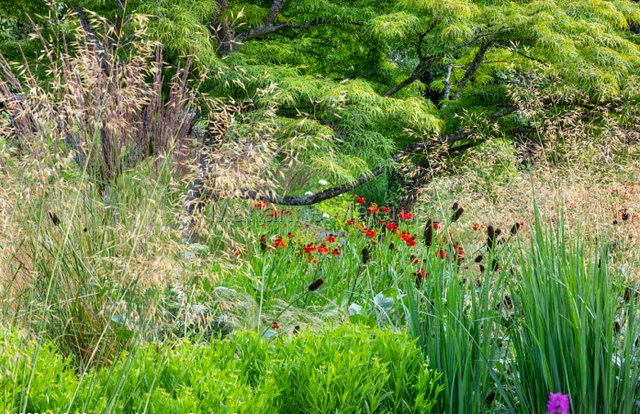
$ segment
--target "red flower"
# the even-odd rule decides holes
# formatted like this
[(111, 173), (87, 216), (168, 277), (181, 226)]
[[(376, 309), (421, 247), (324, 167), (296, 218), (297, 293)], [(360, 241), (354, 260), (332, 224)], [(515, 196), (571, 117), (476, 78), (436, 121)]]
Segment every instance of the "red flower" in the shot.
[(477, 223), (473, 225), (472, 229), (475, 231), (477, 231), (480, 227)]
[(390, 212), (391, 210), (391, 208), (387, 206), (386, 206), (382, 208), (382, 211), (385, 212)]
[(277, 247), (286, 247), (287, 245), (283, 238), (279, 236), (278, 236), (274, 242), (274, 246)]
[(413, 239), (408, 239), (406, 242), (407, 246), (414, 246), (418, 243)]
[(272, 329), (280, 329), (280, 327), (276, 324), (278, 323), (274, 323), (272, 326)]
[(435, 221), (433, 224), (433, 228), (436, 230), (442, 229), (440, 228), (442, 227), (439, 222)]
[(405, 211), (401, 211), (398, 216), (402, 219), (407, 220), (413, 219), (411, 218), (413, 217), (412, 213)]
[(334, 255), (339, 255), (341, 254), (339, 250), (335, 249), (331, 252)]
[(326, 241), (331, 243), (335, 242), (335, 237), (333, 235), (329, 235), (326, 239)]
[(439, 249), (439, 250), (435, 252), (436, 257), (441, 257), (439, 258), (443, 260), (445, 257), (445, 251), (443, 249)]
[(324, 242), (320, 246), (316, 247), (316, 250), (321, 254), (325, 254), (329, 253), (329, 250)]
[(276, 209), (274, 210), (270, 210), (267, 214), (272, 217), (278, 217), (281, 213), (281, 211)]
[(311, 243), (310, 244), (302, 248), (305, 253), (310, 253), (317, 249), (318, 248)]
[(397, 226), (393, 223), (388, 223), (385, 227), (388, 229), (395, 229)]
[(360, 197), (356, 199), (356, 203), (363, 204), (365, 204), (365, 199), (361, 197)]
[(367, 211), (372, 214), (376, 214), (379, 213), (379, 210), (376, 203), (372, 203), (370, 207), (367, 208)]
[(288, 238), (293, 238), (296, 236), (294, 235), (293, 234), (289, 232), (287, 235)]
[(282, 213), (286, 215), (290, 216), (292, 215), (291, 211), (283, 211)]
[(269, 205), (270, 204), (266, 201), (263, 200), (259, 201), (255, 205), (257, 209), (260, 210), (266, 209)]

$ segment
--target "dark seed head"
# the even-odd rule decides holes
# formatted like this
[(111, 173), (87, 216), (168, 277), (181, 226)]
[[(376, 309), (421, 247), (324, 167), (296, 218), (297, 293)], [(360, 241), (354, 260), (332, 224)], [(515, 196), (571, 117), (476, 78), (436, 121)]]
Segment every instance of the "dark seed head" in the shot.
[(362, 262), (363, 264), (367, 264), (370, 260), (371, 259), (369, 249), (366, 247), (364, 247), (361, 252), (362, 256)]
[(429, 219), (426, 224), (425, 231), (424, 229), (425, 246), (427, 247), (431, 247), (433, 243), (433, 228), (431, 219)]
[(451, 208), (454, 211), (458, 210), (459, 205), (458, 202), (454, 202)]
[(494, 228), (492, 225), (489, 225), (487, 229), (487, 246), (490, 250), (494, 248), (495, 242), (495, 236), (496, 236)]
[(618, 221), (614, 219), (613, 222), (614, 225), (617, 225), (618, 223)]
[(483, 256), (481, 255), (479, 255), (473, 260), (477, 263), (481, 262), (483, 260)]
[(452, 221), (455, 222), (460, 218), (464, 211), (465, 210), (461, 207), (455, 211), (455, 212), (452, 218)]
[(415, 272), (413, 273), (417, 276), (416, 277), (415, 283), (417, 288), (420, 288), (422, 284), (423, 280), (421, 279), (423, 279), (421, 274), (417, 272)]
[(622, 220), (627, 221), (629, 218), (630, 217), (627, 209), (625, 207), (623, 210), (622, 208), (621, 214)]
[(298, 334), (300, 330), (300, 326), (298, 325), (297, 325), (294, 327), (293, 334), (297, 334), (296, 335)]
[(501, 233), (503, 231), (499, 228), (498, 227), (495, 231), (495, 237), (499, 236)]
[(48, 214), (54, 225), (56, 225), (56, 226), (60, 224), (60, 220), (57, 215), (53, 211), (49, 211)]
[(632, 292), (631, 288), (630, 287), (626, 287), (624, 293), (624, 301), (628, 302), (631, 300)]
[(391, 250), (395, 250), (396, 248), (394, 243), (392, 241), (389, 245), (389, 249)]
[(619, 321), (615, 321), (614, 324), (614, 329), (615, 333), (619, 333), (621, 330), (621, 325)]
[(267, 243), (266, 236), (264, 235), (263, 234), (260, 238), (260, 247), (262, 251), (266, 250), (268, 246)]
[(479, 268), (481, 273), (483, 273), (485, 270), (485, 266), (481, 264), (480, 263)]
[(510, 230), (510, 232), (512, 235), (516, 235), (520, 228), (520, 223), (515, 223)]
[(309, 285), (309, 291), (314, 291), (321, 287), (323, 283), (324, 283), (322, 278), (319, 278), (313, 282)]
[(491, 405), (493, 402), (495, 398), (496, 393), (494, 392), (496, 391), (491, 391), (487, 396), (485, 400), (485, 401), (487, 405)]
[(499, 264), (497, 260), (495, 259), (492, 260), (491, 270), (495, 272), (496, 271), (498, 270), (499, 266)]
[(507, 295), (506, 294), (503, 301), (507, 309), (511, 309), (513, 305), (512, 306), (512, 301), (510, 297)]
[(84, 227), (83, 232), (87, 232), (88, 231), (87, 227)]

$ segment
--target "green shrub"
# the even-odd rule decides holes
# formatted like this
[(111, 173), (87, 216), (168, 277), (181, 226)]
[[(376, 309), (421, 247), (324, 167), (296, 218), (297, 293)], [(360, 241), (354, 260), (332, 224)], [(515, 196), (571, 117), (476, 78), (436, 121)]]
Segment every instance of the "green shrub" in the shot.
[(15, 346), (3, 353), (0, 361), (6, 369), (1, 379), (4, 396), (4, 411), (19, 411), (23, 407), (34, 412), (46, 410), (56, 412), (136, 412), (297, 413), (382, 412), (405, 413), (430, 413), (441, 389), (437, 384), (438, 376), (428, 368), (417, 347), (405, 335), (348, 325), (336, 328), (290, 335), (279, 335), (268, 341), (253, 333), (237, 333), (232, 340), (222, 340), (203, 345), (185, 341), (156, 347), (147, 345), (123, 357), (110, 368), (97, 367), (79, 377), (73, 372), (69, 360), (60, 356), (52, 345), (30, 346), (21, 351)]

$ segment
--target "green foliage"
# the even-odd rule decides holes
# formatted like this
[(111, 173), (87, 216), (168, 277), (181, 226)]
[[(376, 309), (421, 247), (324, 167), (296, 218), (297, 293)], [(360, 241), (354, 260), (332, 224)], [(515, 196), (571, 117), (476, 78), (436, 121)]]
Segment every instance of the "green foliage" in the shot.
[(519, 328), (513, 331), (513, 345), (516, 365), (519, 373), (516, 384), (521, 413), (544, 412), (544, 399), (550, 392), (568, 394), (571, 401), (571, 411), (583, 413), (626, 413), (637, 412), (639, 374), (637, 339), (640, 329), (636, 316), (637, 302), (631, 289), (624, 294), (624, 300), (620, 301), (621, 289), (614, 282), (608, 265), (610, 254), (606, 243), (588, 250), (578, 241), (582, 238), (566, 230), (562, 218), (558, 221), (555, 229), (545, 228), (538, 214), (531, 248), (520, 257), (521, 277), (514, 283), (515, 301), (520, 309)]
[(174, 412), (271, 412), (275, 413), (348, 412), (430, 413), (441, 389), (436, 383), (438, 376), (428, 369), (415, 344), (402, 335), (384, 331), (365, 329), (348, 325), (334, 329), (302, 332), (296, 335), (280, 335), (275, 340), (267, 341), (254, 334), (237, 333), (233, 339), (195, 345), (187, 342), (159, 346), (147, 345), (132, 353), (124, 356), (111, 368), (87, 372), (78, 378), (70, 368), (69, 360), (62, 359), (51, 345), (33, 346), (19, 346), (22, 342), (14, 335), (3, 334), (2, 340), (6, 350), (0, 356), (4, 371), (0, 381), (4, 394), (4, 412), (17, 411), (24, 406), (31, 412), (65, 412), (69, 410), (112, 412), (158, 412), (168, 410)]

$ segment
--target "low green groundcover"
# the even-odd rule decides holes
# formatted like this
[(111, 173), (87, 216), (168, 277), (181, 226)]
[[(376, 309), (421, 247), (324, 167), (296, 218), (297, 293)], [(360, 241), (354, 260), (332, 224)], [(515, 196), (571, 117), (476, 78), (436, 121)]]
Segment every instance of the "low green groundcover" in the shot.
[(232, 339), (218, 340), (206, 344), (186, 342), (158, 345), (144, 345), (137, 350), (122, 356), (110, 367), (95, 369), (82, 375), (73, 371), (71, 360), (62, 358), (52, 345), (25, 345), (12, 334), (0, 335), (0, 358), (3, 412), (107, 412), (240, 413), (350, 413), (369, 412), (430, 413), (440, 390), (435, 372), (428, 369), (419, 349), (405, 335), (350, 325), (313, 331), (309, 330), (292, 335), (278, 335), (267, 340), (254, 333), (236, 333)]

